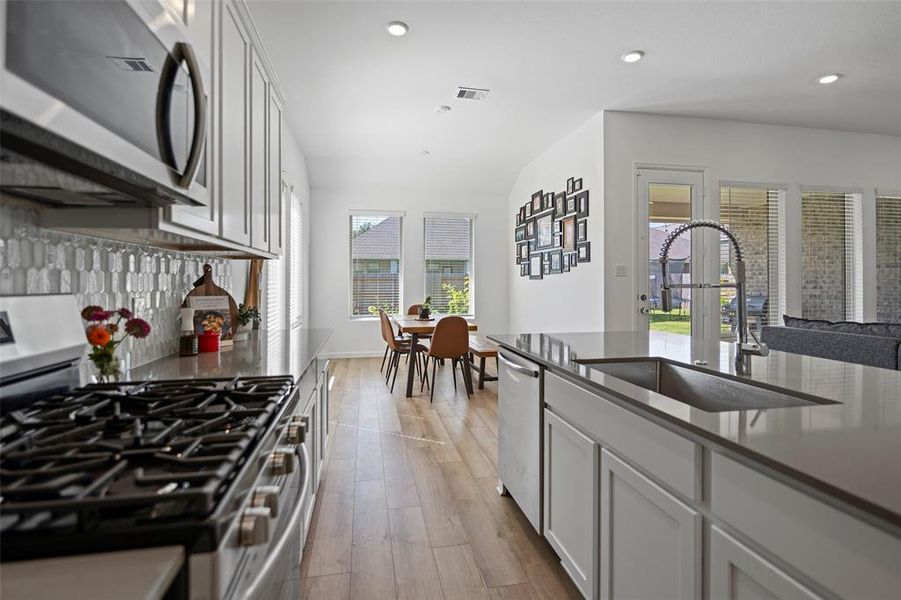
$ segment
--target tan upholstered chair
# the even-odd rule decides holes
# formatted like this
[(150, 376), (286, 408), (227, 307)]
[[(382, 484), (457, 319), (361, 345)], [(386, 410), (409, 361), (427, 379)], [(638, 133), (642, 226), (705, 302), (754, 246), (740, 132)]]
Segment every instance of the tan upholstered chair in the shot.
[(445, 359), (452, 359), (454, 388), (457, 389), (456, 376), (456, 367), (459, 362), (468, 397), (469, 393), (469, 378), (470, 374), (468, 369), (467, 358), (469, 350), (469, 326), (464, 318), (457, 316), (445, 316), (437, 322), (426, 358), (425, 369), (427, 374), (429, 361), (431, 360), (432, 366), (431, 400), (433, 400), (435, 384), (435, 371), (438, 361)]

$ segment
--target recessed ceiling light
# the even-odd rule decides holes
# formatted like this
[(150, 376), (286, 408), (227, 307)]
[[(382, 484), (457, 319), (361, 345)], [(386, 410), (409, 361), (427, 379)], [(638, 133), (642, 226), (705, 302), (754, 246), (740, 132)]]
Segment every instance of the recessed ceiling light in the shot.
[(398, 37), (405, 35), (408, 31), (409, 27), (406, 23), (399, 21), (392, 21), (387, 23), (386, 27), (387, 32), (393, 36)]
[(426, 156), (430, 154), (430, 151), (428, 150), (421, 150), (419, 153), (420, 156)]
[(640, 61), (644, 56), (646, 52), (639, 50), (633, 50), (622, 55), (621, 58), (622, 61), (628, 63), (634, 63)]
[(450, 111), (451, 107), (447, 105), (440, 105), (435, 108), (436, 113), (445, 113)]
[(839, 80), (842, 74), (834, 73), (831, 74), (827, 74), (822, 76), (818, 78), (818, 83), (825, 85), (833, 83)]

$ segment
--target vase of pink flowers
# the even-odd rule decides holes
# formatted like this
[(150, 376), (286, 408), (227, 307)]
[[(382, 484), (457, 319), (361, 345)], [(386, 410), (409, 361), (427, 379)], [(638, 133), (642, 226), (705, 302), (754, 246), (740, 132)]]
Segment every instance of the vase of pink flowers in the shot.
[(114, 310), (106, 310), (99, 306), (90, 305), (84, 308), (81, 313), (82, 318), (89, 323), (86, 328), (86, 337), (91, 346), (89, 357), (96, 370), (97, 382), (104, 383), (118, 381), (121, 375), (121, 364), (116, 352), (117, 348), (127, 337), (144, 338), (149, 335), (151, 327), (145, 320), (134, 317), (131, 311), (126, 308), (121, 308)]

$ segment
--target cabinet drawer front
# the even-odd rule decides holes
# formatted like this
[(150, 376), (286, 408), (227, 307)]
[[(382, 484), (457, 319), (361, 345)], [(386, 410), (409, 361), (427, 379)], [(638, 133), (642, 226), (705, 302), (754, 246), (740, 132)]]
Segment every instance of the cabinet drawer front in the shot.
[(610, 446), (618, 453), (686, 498), (695, 501), (701, 501), (700, 455), (702, 450), (699, 445), (616, 405), (599, 394), (587, 391), (551, 373), (547, 373), (545, 379), (545, 403), (568, 420), (579, 425), (586, 432), (592, 432), (603, 446)]
[(840, 597), (860, 599), (895, 598), (901, 589), (901, 540), (725, 456), (714, 452), (711, 456), (711, 509), (714, 514), (768, 551)]

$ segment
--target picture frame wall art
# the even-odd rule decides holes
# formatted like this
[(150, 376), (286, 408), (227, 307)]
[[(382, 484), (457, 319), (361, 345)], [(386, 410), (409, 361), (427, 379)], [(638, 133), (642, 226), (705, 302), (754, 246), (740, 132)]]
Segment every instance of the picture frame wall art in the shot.
[(566, 180), (565, 189), (559, 192), (539, 190), (531, 194), (528, 201), (514, 214), (514, 225), (515, 263), (520, 267), (520, 276), (539, 281), (550, 275), (568, 273), (579, 264), (590, 262), (590, 243), (588, 239), (587, 219), (589, 214), (589, 189), (583, 189), (583, 178), (570, 177)]

